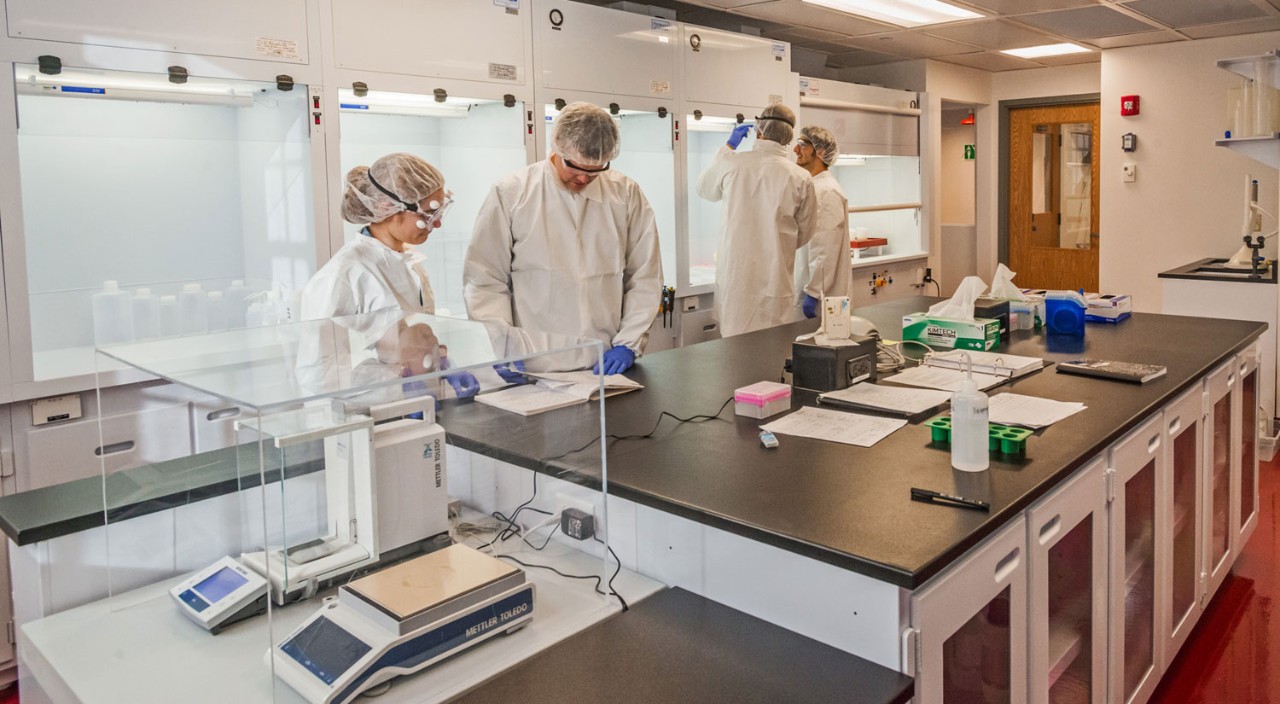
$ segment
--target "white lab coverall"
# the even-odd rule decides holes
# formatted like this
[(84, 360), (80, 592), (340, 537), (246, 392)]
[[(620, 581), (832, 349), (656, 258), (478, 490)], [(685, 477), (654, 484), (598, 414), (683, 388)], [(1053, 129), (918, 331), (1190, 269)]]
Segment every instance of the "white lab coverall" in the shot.
[(812, 178), (814, 184), (818, 206), (816, 225), (812, 239), (796, 253), (795, 283), (797, 304), (802, 304), (806, 294), (820, 300), (825, 296), (852, 296), (852, 285), (847, 200), (837, 180), (830, 171), (823, 171)]
[(435, 302), (424, 265), (425, 255), (410, 246), (403, 253), (395, 251), (370, 235), (363, 234), (347, 244), (308, 281), (302, 296), (302, 319), (309, 320), (364, 313), (398, 307), (406, 313), (421, 313), (434, 314)]
[(647, 332), (658, 310), (663, 279), (655, 215), (637, 183), (617, 172), (603, 172), (580, 193), (573, 193), (559, 182), (553, 164), (543, 159), (501, 179), (493, 187), (480, 210), (464, 264), (464, 296), (469, 318), (480, 321), (504, 323), (535, 332), (602, 340), (606, 347), (625, 345), (639, 356), (647, 341)]
[(796, 250), (810, 241), (815, 225), (817, 206), (814, 186), (810, 174), (789, 159), (786, 145), (758, 139), (752, 151), (738, 153), (725, 146), (718, 152), (715, 160), (699, 177), (696, 190), (702, 198), (712, 201), (724, 200), (723, 213), (716, 264), (715, 310), (722, 336), (730, 336), (783, 324), (793, 319), (794, 305), (793, 276)]

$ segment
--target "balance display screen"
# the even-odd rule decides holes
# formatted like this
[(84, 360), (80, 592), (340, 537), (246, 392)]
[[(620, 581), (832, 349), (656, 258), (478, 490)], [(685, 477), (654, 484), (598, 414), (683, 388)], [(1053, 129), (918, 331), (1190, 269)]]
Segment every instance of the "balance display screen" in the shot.
[(197, 584), (192, 588), (212, 604), (217, 603), (237, 589), (248, 582), (246, 578), (230, 567), (224, 567)]
[(315, 675), (327, 685), (331, 684), (369, 651), (371, 647), (328, 619), (320, 616), (280, 646), (282, 651)]

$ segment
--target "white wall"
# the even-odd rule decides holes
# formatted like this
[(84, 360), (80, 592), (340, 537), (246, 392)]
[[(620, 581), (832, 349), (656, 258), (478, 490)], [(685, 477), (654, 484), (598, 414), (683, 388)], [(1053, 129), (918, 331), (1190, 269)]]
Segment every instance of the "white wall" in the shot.
[[(1241, 245), (1245, 174), (1260, 180), (1260, 205), (1275, 214), (1278, 190), (1276, 170), (1213, 143), (1222, 138), (1226, 123), (1226, 92), (1233, 75), (1215, 66), (1216, 60), (1259, 54), (1280, 46), (1280, 32), (1111, 50), (1104, 53), (1102, 66), (1101, 216), (1100, 286), (1103, 290), (1133, 294), (1135, 309), (1159, 312), (1162, 304), (1158, 272), (1205, 257), (1228, 257)], [(1123, 118), (1117, 113), (1120, 95), (1139, 94), (1141, 115)], [(1120, 151), (1120, 136), (1127, 131), (1138, 135), (1138, 150), (1128, 155)], [(1122, 183), (1120, 165), (1127, 160), (1137, 165), (1137, 181)], [(1275, 229), (1274, 221), (1264, 222), (1264, 234)]]

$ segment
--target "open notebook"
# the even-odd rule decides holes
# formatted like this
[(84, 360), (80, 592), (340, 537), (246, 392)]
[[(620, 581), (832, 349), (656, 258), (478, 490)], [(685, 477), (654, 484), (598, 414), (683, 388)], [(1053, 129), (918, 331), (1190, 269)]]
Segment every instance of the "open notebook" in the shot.
[[(571, 372), (541, 373), (527, 373), (529, 377), (536, 379), (536, 383), (517, 386), (476, 396), (476, 401), (504, 410), (528, 416), (585, 402), (600, 397), (600, 377), (589, 370)], [(643, 385), (622, 375), (618, 374), (604, 376), (604, 395), (609, 396), (643, 388)]]

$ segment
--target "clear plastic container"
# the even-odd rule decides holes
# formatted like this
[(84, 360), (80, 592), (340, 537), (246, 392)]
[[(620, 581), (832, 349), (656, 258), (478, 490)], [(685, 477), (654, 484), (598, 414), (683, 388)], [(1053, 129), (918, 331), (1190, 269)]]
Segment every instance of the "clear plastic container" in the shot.
[(242, 280), (233, 280), (225, 293), (225, 303), (227, 311), (227, 322), (230, 329), (246, 327), (246, 317), (249, 304), (248, 299), (252, 292)]
[(106, 280), (101, 291), (91, 295), (94, 329), (94, 340), (97, 345), (105, 345), (129, 342), (133, 339), (133, 312), (131, 298), (129, 294), (119, 289), (118, 281)]
[(161, 337), (171, 337), (180, 335), (182, 331), (182, 324), (181, 313), (177, 297), (173, 295), (164, 295), (159, 297), (159, 329)]
[(218, 291), (210, 291), (207, 296), (207, 328), (209, 332), (226, 330), (228, 327), (228, 320), (227, 303), (222, 292)]
[(131, 301), (132, 305), (134, 338), (140, 340), (156, 338), (160, 336), (159, 305), (159, 299), (152, 294), (148, 288), (138, 288)]
[(199, 283), (190, 283), (184, 285), (178, 299), (181, 319), (180, 328), (182, 334), (193, 334), (202, 333), (208, 330), (208, 300), (206, 294)]

